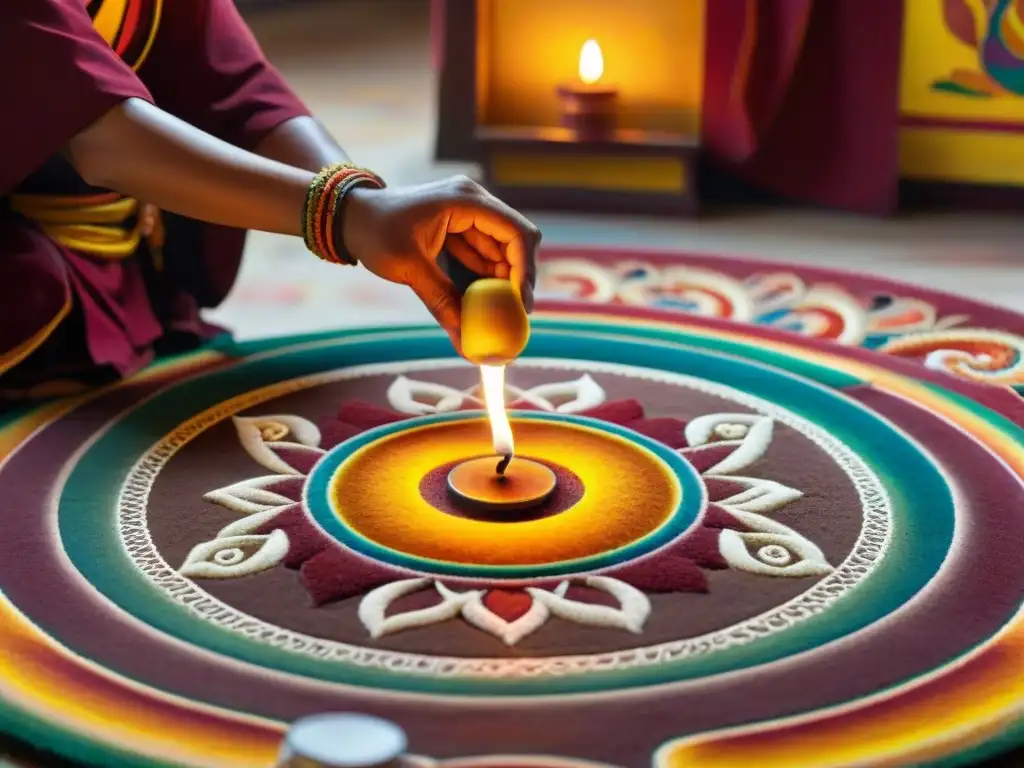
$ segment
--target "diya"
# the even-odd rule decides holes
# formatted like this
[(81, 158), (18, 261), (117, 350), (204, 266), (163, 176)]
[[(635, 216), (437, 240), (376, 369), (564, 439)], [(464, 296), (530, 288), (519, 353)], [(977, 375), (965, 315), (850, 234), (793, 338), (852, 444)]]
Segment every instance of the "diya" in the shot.
[(525, 511), (546, 501), (556, 489), (557, 481), (555, 472), (549, 467), (535, 460), (515, 457), (514, 440), (504, 401), (505, 383), (505, 366), (486, 366), (481, 366), (482, 387), (490, 425), (495, 456), (485, 456), (459, 463), (449, 472), (447, 481), (450, 494), (456, 502), (469, 509), (495, 513)]
[(604, 69), (603, 54), (596, 40), (586, 40), (581, 49), (578, 69), (579, 81), (560, 85), (557, 90), (562, 110), (561, 124), (585, 137), (598, 137), (612, 133), (617, 126), (618, 88), (600, 82)]

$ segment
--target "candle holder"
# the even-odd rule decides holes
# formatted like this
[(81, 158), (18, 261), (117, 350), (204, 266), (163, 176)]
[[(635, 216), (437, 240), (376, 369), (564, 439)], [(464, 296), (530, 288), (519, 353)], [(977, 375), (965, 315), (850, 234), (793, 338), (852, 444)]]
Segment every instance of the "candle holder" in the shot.
[(557, 477), (551, 469), (540, 462), (525, 458), (514, 458), (508, 462), (499, 456), (488, 456), (468, 460), (457, 465), (449, 473), (447, 482), (450, 497), (458, 504), (473, 511), (494, 514), (520, 512), (539, 506), (552, 496), (557, 486)]
[(581, 138), (598, 138), (611, 136), (617, 128), (618, 120), (618, 89), (613, 86), (601, 84), (590, 84), (580, 83), (560, 85), (557, 90), (561, 106), (561, 122), (562, 126), (573, 131)]
[(604, 69), (603, 53), (596, 40), (586, 40), (581, 49), (579, 61), (579, 81), (559, 86), (557, 92), (561, 105), (561, 122), (563, 126), (577, 133), (580, 137), (597, 138), (610, 135), (617, 128), (618, 88), (600, 82)]

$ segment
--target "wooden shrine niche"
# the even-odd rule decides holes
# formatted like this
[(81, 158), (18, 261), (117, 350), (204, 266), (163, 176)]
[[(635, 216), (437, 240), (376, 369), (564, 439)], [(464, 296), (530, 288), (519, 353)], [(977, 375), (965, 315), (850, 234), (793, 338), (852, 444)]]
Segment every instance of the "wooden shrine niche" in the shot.
[(445, 0), (437, 151), (438, 159), (480, 161), (487, 186), (513, 206), (537, 209), (680, 214), (693, 212), (697, 205), (696, 173), (704, 73), (704, 0), (489, 0)]

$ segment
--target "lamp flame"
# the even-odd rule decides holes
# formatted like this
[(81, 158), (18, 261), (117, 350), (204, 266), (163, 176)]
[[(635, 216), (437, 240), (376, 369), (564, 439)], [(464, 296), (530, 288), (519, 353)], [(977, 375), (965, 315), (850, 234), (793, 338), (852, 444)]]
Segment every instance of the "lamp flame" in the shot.
[(484, 399), (492, 434), (492, 440), (495, 454), (504, 456), (514, 454), (514, 442), (511, 427), (505, 405), (505, 365), (500, 365), (480, 365)]
[(583, 44), (581, 49), (578, 68), (580, 80), (587, 85), (592, 85), (598, 81), (603, 74), (604, 66), (602, 50), (596, 40), (590, 39)]

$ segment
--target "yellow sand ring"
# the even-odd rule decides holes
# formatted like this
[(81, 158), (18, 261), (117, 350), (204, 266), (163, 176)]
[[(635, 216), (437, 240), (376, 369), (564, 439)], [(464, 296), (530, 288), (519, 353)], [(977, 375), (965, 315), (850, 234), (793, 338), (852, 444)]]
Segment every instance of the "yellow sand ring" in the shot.
[(556, 515), (516, 523), (458, 517), (436, 508), (421, 494), (421, 480), (437, 468), (491, 452), (489, 427), (481, 415), (463, 413), (416, 420), (398, 425), (353, 450), (346, 443), (338, 447), (347, 455), (326, 458), (312, 474), (307, 500), (311, 513), (328, 533), (358, 551), (393, 564), (452, 575), (509, 578), (539, 578), (607, 566), (639, 556), (685, 533), (696, 521), (705, 503), (703, 484), (694, 469), (671, 449), (623, 428), (587, 419), (547, 414), (523, 414), (512, 418), (519, 452), (540, 461), (570, 468), (585, 489), (578, 501)]

